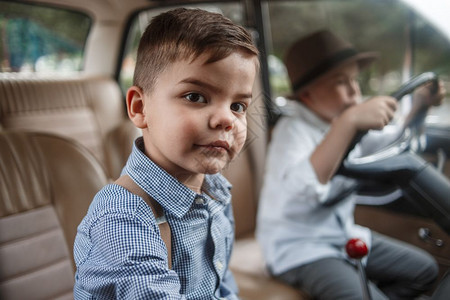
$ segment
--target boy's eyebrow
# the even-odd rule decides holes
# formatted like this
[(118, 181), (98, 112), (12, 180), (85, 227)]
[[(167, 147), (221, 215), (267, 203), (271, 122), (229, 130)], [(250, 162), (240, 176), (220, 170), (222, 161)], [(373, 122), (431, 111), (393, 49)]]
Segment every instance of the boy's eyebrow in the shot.
[(357, 74), (352, 74), (342, 71), (337, 71), (330, 74), (332, 75), (329, 77), (348, 76), (346, 77), (354, 75), (358, 76), (361, 73), (359, 72), (355, 73)]
[(342, 72), (334, 72), (336, 73), (332, 73), (330, 77), (331, 78), (346, 76), (348, 75)]
[[(201, 80), (194, 78), (187, 78), (180, 81), (180, 83), (184, 83), (191, 84), (206, 88), (213, 91), (217, 93), (220, 92), (220, 88), (217, 87)], [(242, 93), (237, 95), (237, 98), (252, 98), (252, 93)]]

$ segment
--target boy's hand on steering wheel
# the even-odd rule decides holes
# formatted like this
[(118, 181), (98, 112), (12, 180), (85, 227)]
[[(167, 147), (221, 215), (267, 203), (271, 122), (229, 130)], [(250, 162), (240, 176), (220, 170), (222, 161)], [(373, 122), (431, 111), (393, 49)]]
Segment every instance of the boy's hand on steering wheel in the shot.
[(350, 123), (354, 125), (356, 130), (361, 131), (366, 131), (370, 129), (381, 129), (391, 121), (394, 116), (395, 112), (397, 108), (397, 102), (395, 98), (388, 96), (376, 96), (362, 103), (353, 106), (349, 108), (344, 112), (343, 117), (348, 119)]
[(446, 90), (442, 81), (440, 79), (437, 84), (431, 82), (423, 86), (418, 88), (414, 93), (414, 102), (417, 102), (418, 107), (426, 107), (437, 106), (441, 105), (445, 96)]

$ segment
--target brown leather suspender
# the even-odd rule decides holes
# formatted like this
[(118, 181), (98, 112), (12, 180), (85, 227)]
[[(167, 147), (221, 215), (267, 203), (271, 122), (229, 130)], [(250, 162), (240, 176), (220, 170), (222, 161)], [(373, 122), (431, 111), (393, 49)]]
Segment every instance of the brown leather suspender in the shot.
[(172, 267), (171, 238), (171, 231), (170, 226), (165, 217), (163, 209), (158, 202), (157, 202), (151, 197), (141, 188), (127, 175), (123, 175), (114, 182), (119, 185), (120, 185), (132, 193), (139, 196), (145, 200), (152, 210), (159, 228), (162, 239), (165, 243), (168, 255), (168, 264), (170, 270)]

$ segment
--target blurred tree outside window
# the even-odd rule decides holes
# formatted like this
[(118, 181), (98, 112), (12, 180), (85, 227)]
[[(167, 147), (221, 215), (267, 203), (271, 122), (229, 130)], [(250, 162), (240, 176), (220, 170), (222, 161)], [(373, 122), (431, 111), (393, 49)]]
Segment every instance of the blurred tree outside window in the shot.
[(0, 72), (57, 72), (78, 71), (82, 70), (84, 48), (91, 22), (89, 17), (81, 13), (41, 6), (26, 4), (0, 1)]

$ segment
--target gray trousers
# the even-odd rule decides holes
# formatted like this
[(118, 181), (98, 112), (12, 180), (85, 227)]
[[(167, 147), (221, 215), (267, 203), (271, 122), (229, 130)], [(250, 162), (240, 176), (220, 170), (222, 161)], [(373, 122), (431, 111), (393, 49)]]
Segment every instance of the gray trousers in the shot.
[[(365, 269), (369, 284), (369, 288), (372, 299), (412, 299), (431, 288), (438, 275), (438, 266), (433, 257), (425, 251), (413, 246), (373, 232), (372, 247)], [(359, 275), (355, 266), (344, 259), (334, 258), (326, 258), (295, 268), (277, 276), (281, 280), (291, 285), (307, 292), (315, 299), (325, 300), (352, 299), (359, 300), (363, 298)]]

